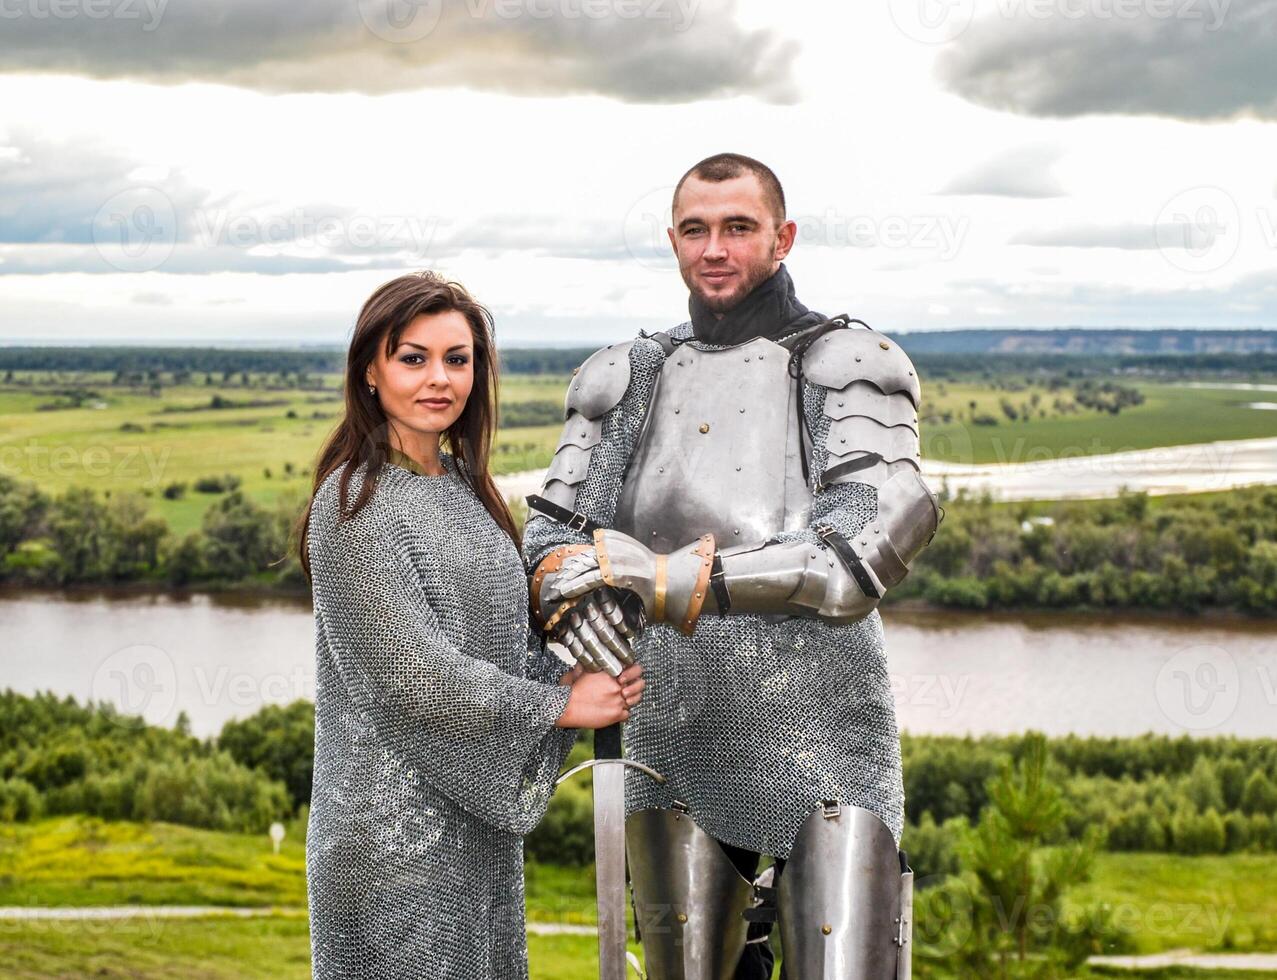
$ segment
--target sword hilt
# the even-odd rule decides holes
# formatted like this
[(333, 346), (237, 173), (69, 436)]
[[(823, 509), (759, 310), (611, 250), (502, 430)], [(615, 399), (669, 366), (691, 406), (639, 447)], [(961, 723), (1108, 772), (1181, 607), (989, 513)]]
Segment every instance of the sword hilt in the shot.
[(622, 757), (621, 727), (619, 722), (596, 730), (594, 738), (595, 756), (596, 760), (616, 760)]

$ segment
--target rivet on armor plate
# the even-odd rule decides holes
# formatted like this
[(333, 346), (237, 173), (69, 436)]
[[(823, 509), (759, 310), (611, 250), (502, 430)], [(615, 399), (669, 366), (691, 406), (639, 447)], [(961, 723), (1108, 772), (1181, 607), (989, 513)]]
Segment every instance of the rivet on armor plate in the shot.
[(830, 924), (823, 924), (821, 930), (824, 935), (830, 935), (832, 932), (832, 928)]
[(658, 467), (658, 473), (664, 473), (664, 467)]
[(708, 423), (702, 423), (699, 427), (699, 433), (705, 434), (709, 432), (710, 427)]
[(744, 359), (746, 363), (750, 362), (751, 358), (747, 357)]
[(845, 403), (841, 401), (837, 403), (839, 408), (844, 407)]
[(610, 360), (609, 362), (609, 366), (614, 366), (615, 362), (614, 360)]
[(858, 363), (861, 362), (862, 358), (860, 356), (856, 356), (854, 360)]
[(742, 468), (741, 466), (737, 466), (736, 469), (737, 472), (741, 472)]
[(885, 350), (889, 350), (890, 348), (889, 344), (884, 341), (880, 341), (879, 345), (881, 349)]
[(577, 367), (572, 372), (574, 376), (578, 374), (579, 374), (580, 369), (581, 368)]
[(733, 530), (734, 535), (739, 535), (740, 533), (740, 529), (738, 528)]
[(678, 913), (676, 917), (679, 923), (685, 923), (688, 921), (688, 917), (686, 913)]
[(674, 410), (674, 414), (680, 414), (680, 410), (681, 411), (679, 408), (675, 408)]
[(739, 409), (739, 411), (741, 414), (745, 413), (745, 407), (744, 409), (743, 407)]

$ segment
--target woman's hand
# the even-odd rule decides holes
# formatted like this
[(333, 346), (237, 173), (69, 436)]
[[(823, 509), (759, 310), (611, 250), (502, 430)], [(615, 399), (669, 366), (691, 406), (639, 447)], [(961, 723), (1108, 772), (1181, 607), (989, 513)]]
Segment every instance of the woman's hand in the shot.
[(556, 727), (597, 729), (628, 720), (631, 708), (640, 703), (645, 685), (640, 664), (629, 666), (619, 677), (614, 678), (603, 672), (588, 672), (576, 668), (560, 677), (560, 683), (568, 683), (571, 687), (568, 704), (556, 722)]

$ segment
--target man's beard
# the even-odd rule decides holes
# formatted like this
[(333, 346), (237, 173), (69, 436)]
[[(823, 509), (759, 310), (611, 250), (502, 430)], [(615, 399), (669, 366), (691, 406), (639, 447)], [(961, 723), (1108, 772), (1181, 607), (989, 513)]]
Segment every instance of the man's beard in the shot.
[(756, 265), (746, 267), (743, 272), (743, 278), (737, 290), (727, 295), (709, 296), (699, 289), (693, 276), (690, 271), (680, 270), (687, 286), (704, 307), (712, 313), (718, 315), (726, 314), (737, 306), (760, 284), (770, 278), (774, 271), (771, 266), (771, 261), (767, 260)]

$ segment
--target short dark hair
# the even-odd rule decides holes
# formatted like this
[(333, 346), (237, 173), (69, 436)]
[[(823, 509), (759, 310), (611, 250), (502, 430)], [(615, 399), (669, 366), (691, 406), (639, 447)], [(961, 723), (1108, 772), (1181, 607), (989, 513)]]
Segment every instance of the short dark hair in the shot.
[(707, 182), (720, 182), (736, 178), (748, 173), (753, 174), (762, 185), (765, 197), (779, 223), (785, 221), (786, 207), (783, 189), (774, 172), (763, 163), (747, 156), (733, 153), (719, 153), (700, 161), (686, 172), (675, 187), (672, 206), (676, 208), (678, 195), (688, 178), (694, 176)]

